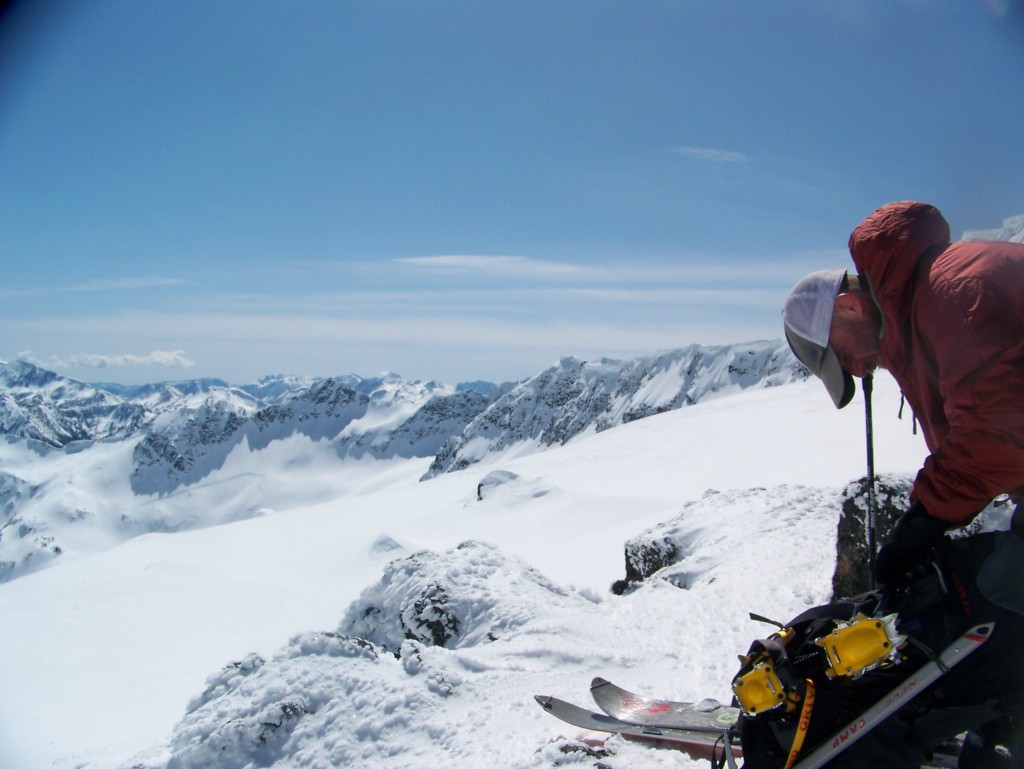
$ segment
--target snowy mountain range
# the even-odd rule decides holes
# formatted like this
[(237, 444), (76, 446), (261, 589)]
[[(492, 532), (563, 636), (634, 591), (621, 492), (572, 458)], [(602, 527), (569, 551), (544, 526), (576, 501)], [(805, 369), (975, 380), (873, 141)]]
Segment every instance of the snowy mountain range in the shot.
[[(0, 423), (7, 442), (0, 468), (0, 581), (27, 574), (81, 549), (83, 529), (104, 528), (108, 544), (151, 531), (177, 531), (252, 517), (267, 506), (254, 501), (258, 495), (245, 487), (245, 473), (229, 474), (239, 495), (207, 510), (178, 510), (177, 494), (187, 490), (191, 495), (216, 472), (254, 463), (267, 473), (274, 460), (269, 448), (303, 439), (321, 461), (335, 463), (339, 470), (349, 461), (430, 458), (423, 480), (466, 468), (489, 456), (524, 455), (646, 417), (749, 388), (775, 386), (808, 376), (782, 341), (711, 347), (695, 346), (629, 361), (564, 359), (529, 380), (497, 386), (483, 383), (454, 387), (433, 382), (407, 382), (392, 374), (370, 379), (348, 376), (323, 379), (268, 377), (253, 385), (232, 386), (215, 379), (131, 387), (92, 385), (67, 379), (23, 361), (0, 365)], [(92, 449), (110, 456), (107, 484), (128, 485), (136, 501), (128, 511), (105, 496), (87, 499), (60, 468), (67, 456)]]
[[(63, 377), (22, 360), (0, 365), (0, 434), (60, 449), (80, 441), (126, 439), (141, 432), (146, 435), (137, 453), (138, 493), (164, 492), (197, 479), (196, 460), (217, 453), (208, 448), (218, 444), (223, 455), (245, 437), (253, 449), (293, 433), (338, 441), (339, 456), (437, 456), (430, 474), (468, 467), (478, 455), (528, 440), (546, 446), (565, 442), (588, 429), (600, 430), (695, 402), (717, 393), (751, 386), (778, 384), (806, 374), (783, 343), (776, 341), (704, 348), (696, 346), (631, 361), (565, 359), (529, 380), (497, 386), (480, 382), (453, 388), (434, 382), (405, 382), (393, 373), (369, 380), (351, 375), (322, 380), (279, 376), (266, 378), (253, 385), (232, 386), (215, 379), (144, 385), (87, 384)], [(141, 480), (157, 464), (167, 478)]]
[(693, 346), (659, 355), (625, 362), (609, 360), (586, 362), (566, 357), (555, 366), (522, 383), (505, 389), (437, 452), (425, 478), (468, 467), (486, 455), (508, 451), (522, 451), (525, 445), (543, 447), (563, 444), (588, 431), (598, 432), (645, 417), (690, 405), (706, 399), (754, 386), (773, 386), (808, 377), (809, 373), (798, 363), (784, 341), (776, 341), (712, 347)]

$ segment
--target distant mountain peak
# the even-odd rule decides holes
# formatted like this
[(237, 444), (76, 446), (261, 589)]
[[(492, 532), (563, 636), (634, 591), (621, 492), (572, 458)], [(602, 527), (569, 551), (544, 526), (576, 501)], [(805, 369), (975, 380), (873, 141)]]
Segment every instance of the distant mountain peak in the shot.
[(961, 239), (969, 241), (988, 240), (1024, 243), (1024, 213), (1004, 219), (1002, 227), (989, 229), (969, 230), (963, 232)]
[(564, 357), (554, 366), (517, 385), (510, 386), (438, 452), (424, 479), (470, 466), (492, 452), (502, 451), (514, 444), (531, 441), (542, 447), (562, 444), (588, 431), (600, 431), (654, 414), (686, 406), (727, 391), (736, 391), (753, 386), (770, 386), (807, 377), (806, 369), (800, 366), (783, 340), (706, 347), (698, 345), (626, 361), (603, 358), (590, 362), (570, 356)]

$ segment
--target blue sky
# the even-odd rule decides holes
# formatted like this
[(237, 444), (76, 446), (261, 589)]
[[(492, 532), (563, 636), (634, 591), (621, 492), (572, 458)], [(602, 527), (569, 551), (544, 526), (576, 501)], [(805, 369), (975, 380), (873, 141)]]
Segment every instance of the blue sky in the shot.
[(780, 306), (791, 285), (810, 269), (847, 265), (846, 237), (861, 218), (891, 199), (923, 199), (944, 211), (954, 231), (994, 227), (1024, 209), (1024, 11), (1019, 0), (797, 0), (769, 3), (723, 0), (414, 2), (126, 0), (80, 3), (35, 0), (13, 4), (0, 19), (0, 359), (26, 358), (85, 381), (140, 382), (214, 376), (241, 384), (270, 373), (375, 375), (387, 369), (417, 379), (506, 381), (532, 375), (566, 355), (625, 358), (682, 346), (779, 338)]

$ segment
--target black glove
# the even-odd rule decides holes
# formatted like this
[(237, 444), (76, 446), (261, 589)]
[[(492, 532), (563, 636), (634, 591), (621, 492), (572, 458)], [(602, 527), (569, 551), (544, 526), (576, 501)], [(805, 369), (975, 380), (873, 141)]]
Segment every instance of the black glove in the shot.
[(941, 540), (946, 530), (946, 523), (931, 516), (919, 501), (914, 503), (898, 520), (889, 538), (879, 551), (875, 560), (875, 577), (877, 582), (890, 587), (902, 583), (915, 565), (923, 561)]

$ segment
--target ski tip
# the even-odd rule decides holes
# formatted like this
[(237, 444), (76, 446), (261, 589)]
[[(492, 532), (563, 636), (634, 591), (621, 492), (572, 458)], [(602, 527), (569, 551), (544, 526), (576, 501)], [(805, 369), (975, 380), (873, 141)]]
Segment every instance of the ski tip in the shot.
[(994, 627), (994, 623), (987, 623), (970, 628), (963, 636), (976, 643), (982, 643), (988, 639)]
[(599, 687), (604, 686), (611, 682), (601, 677), (593, 677), (590, 687), (592, 690)]
[(547, 695), (534, 695), (534, 698), (537, 702), (539, 704), (546, 709), (548, 709), (552, 700), (552, 697)]

